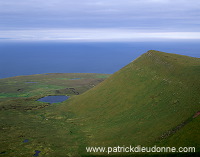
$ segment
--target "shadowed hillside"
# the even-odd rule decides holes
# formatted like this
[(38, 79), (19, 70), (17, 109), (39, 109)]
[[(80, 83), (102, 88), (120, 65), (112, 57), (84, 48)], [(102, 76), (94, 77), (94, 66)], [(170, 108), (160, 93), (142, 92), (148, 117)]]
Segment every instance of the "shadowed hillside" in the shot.
[(200, 59), (179, 55), (155, 51), (151, 50), (141, 56), (114, 74), (102, 83), (81, 95), (71, 99), (67, 102), (69, 106), (63, 106), (62, 109), (70, 110), (74, 113), (76, 118), (74, 121), (80, 123), (82, 131), (84, 132), (89, 146), (128, 146), (130, 145), (135, 146), (139, 145), (146, 146), (160, 145), (161, 146), (175, 146), (179, 147), (192, 146), (196, 146), (196, 151), (200, 151), (199, 144), (200, 140), (198, 124), (199, 124), (200, 117), (197, 112), (200, 111), (200, 80)]

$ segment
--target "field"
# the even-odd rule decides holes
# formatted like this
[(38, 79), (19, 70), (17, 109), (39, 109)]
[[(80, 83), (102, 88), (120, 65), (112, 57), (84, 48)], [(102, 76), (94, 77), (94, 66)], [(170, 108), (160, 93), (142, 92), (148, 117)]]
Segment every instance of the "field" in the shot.
[(25, 76), (21, 76), (3, 79), (0, 80), (0, 92), (1, 126), (1, 132), (0, 152), (1, 156), (18, 156), (22, 157), (33, 156), (37, 150), (41, 152), (37, 155), (44, 156), (67, 156), (71, 156), (70, 152), (74, 154), (85, 141), (80, 131), (77, 127), (76, 124), (71, 121), (71, 117), (73, 117), (73, 112), (67, 111), (57, 110), (62, 103), (51, 104), (37, 101), (35, 100), (48, 95), (66, 95), (72, 97), (76, 96), (97, 85), (111, 75), (105, 74), (69, 74), (54, 73), (50, 74), (41, 74)]

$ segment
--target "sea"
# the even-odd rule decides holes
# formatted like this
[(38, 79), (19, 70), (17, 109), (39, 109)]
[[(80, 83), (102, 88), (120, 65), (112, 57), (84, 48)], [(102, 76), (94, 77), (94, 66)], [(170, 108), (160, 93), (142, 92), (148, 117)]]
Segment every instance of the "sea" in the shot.
[(56, 41), (24, 42), (16, 42), (6, 41), (0, 42), (0, 79), (10, 77), (22, 75), (27, 75), (49, 73), (99, 73), (112, 74), (119, 70), (126, 65), (141, 55), (149, 50), (156, 50), (170, 53), (174, 53), (194, 57), (200, 58), (200, 40), (192, 40), (190, 41), (182, 40), (180, 41), (171, 41), (133, 42), (64, 42)]

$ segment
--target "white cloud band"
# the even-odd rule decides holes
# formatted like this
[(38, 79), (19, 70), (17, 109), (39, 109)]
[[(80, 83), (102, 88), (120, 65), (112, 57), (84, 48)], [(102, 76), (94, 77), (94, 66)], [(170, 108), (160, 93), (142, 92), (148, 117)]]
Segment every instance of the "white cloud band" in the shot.
[(15, 40), (39, 40), (37, 41), (46, 40), (52, 40), (73, 41), (135, 41), (139, 40), (139, 41), (143, 40), (146, 41), (150, 40), (171, 39), (200, 39), (200, 32), (154, 32), (146, 30), (146, 31), (137, 30), (125, 29), (35, 29), (31, 30), (6, 30), (0, 31), (0, 39)]

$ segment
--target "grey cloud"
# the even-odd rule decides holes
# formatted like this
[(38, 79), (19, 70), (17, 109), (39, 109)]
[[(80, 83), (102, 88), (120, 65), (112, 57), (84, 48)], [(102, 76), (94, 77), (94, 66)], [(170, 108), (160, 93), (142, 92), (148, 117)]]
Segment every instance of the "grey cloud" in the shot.
[[(38, 28), (43, 27), (51, 28), (58, 27), (56, 28), (75, 27), (132, 27), (136, 28), (138, 27), (143, 28), (141, 27), (156, 29), (172, 29), (177, 30), (181, 29), (190, 30), (199, 30), (200, 12), (200, 1), (198, 0), (127, 0), (50, 0), (46, 1), (38, 0), (0, 0), (0, 27), (1, 29), (5, 28), (38, 27)], [(185, 25), (181, 24), (185, 23)]]

